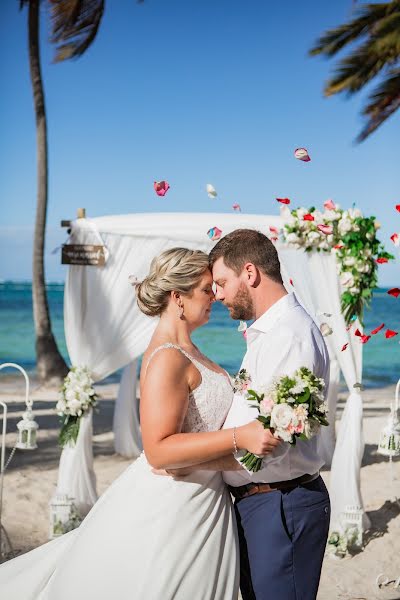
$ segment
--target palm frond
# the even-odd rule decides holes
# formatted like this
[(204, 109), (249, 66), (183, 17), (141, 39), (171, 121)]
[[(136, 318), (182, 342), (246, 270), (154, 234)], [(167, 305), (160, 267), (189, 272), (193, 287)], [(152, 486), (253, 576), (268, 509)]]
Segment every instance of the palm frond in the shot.
[(51, 3), (51, 12), (52, 34), (51, 41), (57, 46), (55, 58), (55, 62), (59, 62), (67, 59), (81, 56), (91, 44), (95, 38), (99, 28), (104, 11), (105, 0), (58, 0)]
[(400, 68), (390, 70), (389, 76), (384, 80), (369, 98), (369, 102), (362, 113), (369, 118), (368, 122), (357, 138), (357, 141), (360, 142), (364, 140), (395, 112), (400, 106)]
[[(358, 91), (383, 69), (397, 62), (400, 57), (400, 26), (397, 31), (393, 31), (382, 37), (376, 36), (369, 39), (360, 47), (339, 62), (333, 77), (328, 81), (325, 87), (325, 95), (329, 96), (341, 92), (346, 91), (351, 94)], [(398, 16), (400, 22), (400, 12)]]
[(386, 17), (390, 17), (394, 13), (398, 13), (400, 9), (400, 0), (394, 0), (390, 2), (370, 4), (364, 5), (357, 9), (355, 18), (344, 24), (336, 28), (326, 31), (317, 41), (309, 53), (313, 56), (321, 54), (328, 56), (333, 56), (348, 44), (361, 38), (374, 30), (378, 22)]

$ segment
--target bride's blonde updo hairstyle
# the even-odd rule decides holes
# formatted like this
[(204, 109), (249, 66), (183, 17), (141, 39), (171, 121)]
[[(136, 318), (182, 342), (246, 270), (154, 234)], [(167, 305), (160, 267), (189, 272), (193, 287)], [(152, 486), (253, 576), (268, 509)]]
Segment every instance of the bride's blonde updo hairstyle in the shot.
[(203, 275), (209, 267), (208, 255), (200, 250), (192, 250), (185, 248), (173, 248), (163, 252), (152, 260), (148, 276), (143, 281), (135, 283), (138, 307), (145, 314), (149, 316), (159, 316), (167, 308), (170, 292), (174, 291), (189, 296)]

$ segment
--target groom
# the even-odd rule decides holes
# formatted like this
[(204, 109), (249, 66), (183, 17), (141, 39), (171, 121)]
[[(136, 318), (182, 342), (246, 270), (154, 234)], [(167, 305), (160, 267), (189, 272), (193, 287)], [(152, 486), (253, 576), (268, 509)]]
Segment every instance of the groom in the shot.
[[(308, 441), (298, 441), (294, 447), (282, 442), (263, 459), (263, 467), (257, 474), (238, 469), (239, 454), (221, 460), (225, 462), (224, 478), (235, 500), (241, 555), (241, 592), (244, 600), (312, 600), (316, 598), (329, 526), (330, 512), (329, 496), (319, 472), (323, 464), (317, 449), (317, 436)], [(215, 245), (210, 254), (210, 263), (216, 288), (216, 297), (229, 309), (231, 318), (238, 320), (255, 320), (247, 330), (247, 350), (241, 366), (250, 374), (253, 389), (270, 383), (274, 377), (285, 374), (290, 375), (301, 366), (307, 367), (324, 380), (327, 388), (329, 379), (329, 362), (328, 353), (321, 333), (311, 318), (298, 302), (294, 294), (288, 294), (283, 285), (278, 255), (272, 242), (263, 234), (254, 230), (240, 229), (226, 235)], [(247, 423), (257, 417), (257, 412), (242, 395), (236, 394), (224, 427), (229, 428)], [(271, 433), (271, 447), (277, 442)]]

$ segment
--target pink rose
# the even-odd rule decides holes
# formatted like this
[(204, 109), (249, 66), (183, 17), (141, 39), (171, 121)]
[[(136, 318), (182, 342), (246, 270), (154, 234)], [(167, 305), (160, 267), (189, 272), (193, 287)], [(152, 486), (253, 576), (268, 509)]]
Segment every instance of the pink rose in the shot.
[(269, 415), (271, 412), (274, 405), (274, 401), (272, 399), (268, 398), (264, 398), (260, 403), (260, 405), (261, 413), (265, 416)]

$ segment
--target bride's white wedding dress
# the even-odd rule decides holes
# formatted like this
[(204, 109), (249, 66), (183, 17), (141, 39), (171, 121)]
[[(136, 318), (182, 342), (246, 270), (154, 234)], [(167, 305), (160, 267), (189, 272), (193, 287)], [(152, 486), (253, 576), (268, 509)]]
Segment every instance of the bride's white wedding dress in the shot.
[[(197, 471), (179, 480), (154, 474), (143, 453), (110, 487), (100, 498), (79, 528), (0, 566), (0, 600), (237, 600), (239, 583), (237, 533), (230, 497), (219, 471)], [(182, 432), (196, 432), (218, 430), (222, 426), (231, 403), (233, 392), (228, 378), (206, 367), (178, 347), (171, 344), (165, 344), (155, 350), (172, 347), (180, 350), (192, 361), (202, 376), (202, 384), (191, 394)]]

